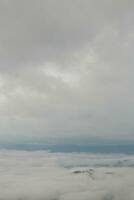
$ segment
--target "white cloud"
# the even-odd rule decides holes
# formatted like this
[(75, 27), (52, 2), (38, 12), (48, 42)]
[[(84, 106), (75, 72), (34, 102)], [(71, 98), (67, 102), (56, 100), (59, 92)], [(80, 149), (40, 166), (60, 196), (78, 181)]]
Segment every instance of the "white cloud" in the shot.
[[(80, 173), (76, 174), (68, 169), (64, 168), (59, 165), (62, 160), (67, 160), (74, 163), (78, 164), (78, 158), (79, 160), (79, 164), (86, 159), (99, 161), (104, 164), (108, 162), (120, 161), (125, 159), (127, 163), (128, 162), (134, 162), (134, 156), (114, 155), (101, 155), (79, 154), (58, 154), (43, 152), (34, 152), (12, 151), (0, 151), (0, 194), (1, 194), (0, 198), (6, 200), (12, 199), (16, 200), (23, 199), (30, 199), (63, 200), (73, 200), (78, 199), (87, 200), (90, 198), (94, 200), (103, 200), (108, 199), (119, 200), (123, 200), (127, 199), (132, 200), (134, 197), (133, 187), (134, 181), (134, 169), (130, 167), (128, 169), (127, 165), (123, 167), (96, 167), (89, 164), (85, 171), (89, 169), (92, 169), (93, 176), (87, 173)], [(83, 167), (79, 167), (79, 171), (83, 171)]]
[(44, 66), (43, 71), (44, 72), (46, 76), (51, 77), (57, 80), (60, 80), (61, 81), (61, 85), (62, 84), (68, 87), (68, 86), (71, 87), (77, 87), (79, 83), (80, 79), (80, 74), (77, 73), (77, 75), (75, 70), (75, 72), (71, 71), (72, 72), (65, 71), (60, 68), (59, 69), (56, 65), (49, 63), (48, 63)]

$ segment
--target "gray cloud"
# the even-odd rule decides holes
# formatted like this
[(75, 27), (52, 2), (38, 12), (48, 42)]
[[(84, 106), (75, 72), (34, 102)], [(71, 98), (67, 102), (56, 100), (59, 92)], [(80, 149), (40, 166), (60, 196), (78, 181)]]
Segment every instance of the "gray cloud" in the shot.
[(46, 137), (54, 137), (61, 136), (70, 137), (74, 136), (81, 137), (101, 137), (110, 140), (123, 140), (134, 141), (133, 132), (134, 128), (133, 123), (133, 118), (134, 114), (133, 107), (133, 61), (134, 63), (133, 54), (134, 30), (133, 21), (134, 16), (133, 11), (134, 6), (132, 0), (124, 1), (101, 1), (77, 0), (70, 1), (63, 0), (51, 1), (45, 0), (33, 1), (2, 0), (0, 3), (0, 102), (0, 136), (1, 142), (10, 141), (26, 141), (45, 140)]

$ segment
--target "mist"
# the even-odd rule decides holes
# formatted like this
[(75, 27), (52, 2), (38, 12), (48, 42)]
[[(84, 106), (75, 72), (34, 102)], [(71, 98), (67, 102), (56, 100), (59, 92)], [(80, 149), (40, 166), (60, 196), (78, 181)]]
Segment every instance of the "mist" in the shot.
[(51, 153), (43, 151), (32, 152), (22, 151), (16, 151), (0, 150), (0, 198), (2, 200), (24, 200), (28, 199), (43, 200), (89, 200), (89, 199), (96, 200), (127, 200), (125, 199), (133, 200), (134, 196), (133, 186), (134, 184), (134, 156), (125, 155), (121, 154), (113, 154), (109, 155), (105, 154), (81, 154), (75, 153), (71, 154), (57, 153)]

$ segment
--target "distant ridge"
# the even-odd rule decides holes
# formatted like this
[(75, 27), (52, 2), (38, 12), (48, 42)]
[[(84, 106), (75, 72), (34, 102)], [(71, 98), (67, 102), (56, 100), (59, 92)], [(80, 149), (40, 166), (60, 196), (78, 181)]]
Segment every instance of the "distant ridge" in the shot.
[(118, 144), (102, 145), (86, 145), (68, 144), (0, 144), (0, 149), (15, 150), (20, 150), (33, 151), (37, 151), (44, 150), (52, 152), (60, 152), (67, 153), (78, 152), (85, 153), (83, 152), (94, 153), (117, 153), (130, 154), (134, 154), (134, 144), (122, 144), (116, 145)]

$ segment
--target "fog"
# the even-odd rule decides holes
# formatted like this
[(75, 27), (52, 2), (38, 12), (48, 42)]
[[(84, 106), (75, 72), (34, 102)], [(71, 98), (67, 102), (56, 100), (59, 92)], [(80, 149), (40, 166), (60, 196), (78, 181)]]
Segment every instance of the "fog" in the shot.
[[(0, 199), (3, 200), (63, 200), (125, 200), (134, 200), (134, 193), (133, 189), (134, 181), (134, 169), (132, 163), (134, 163), (134, 156), (118, 155), (112, 155), (90, 154), (80, 154), (76, 153), (70, 154), (42, 152), (40, 151), (35, 152), (17, 151), (6, 151), (4, 150), (0, 152)], [(116, 161), (123, 164), (119, 166), (115, 165)], [(67, 166), (67, 162), (70, 163), (70, 167)], [(107, 166), (103, 167), (106, 162)], [(83, 166), (81, 165), (83, 162)]]

